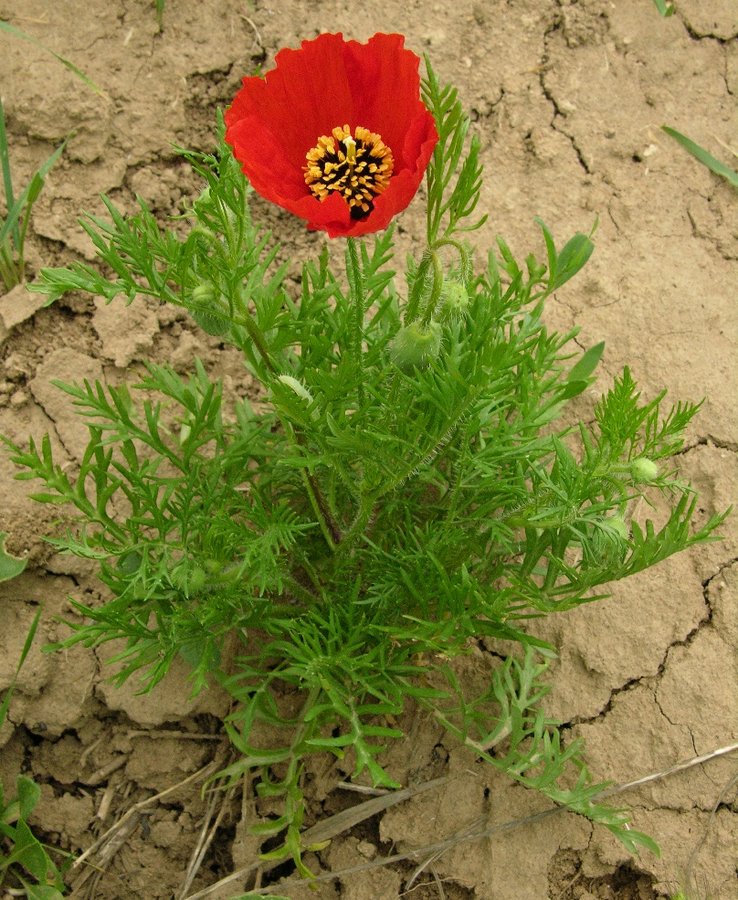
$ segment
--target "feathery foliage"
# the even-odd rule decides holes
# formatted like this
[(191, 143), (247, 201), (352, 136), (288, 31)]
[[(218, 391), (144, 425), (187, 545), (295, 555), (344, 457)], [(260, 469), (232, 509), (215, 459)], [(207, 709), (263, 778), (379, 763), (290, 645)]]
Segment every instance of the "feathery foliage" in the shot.
[[(440, 137), (428, 175), (428, 246), (403, 279), (395, 278), (391, 229), (368, 242), (348, 241), (343, 272), (328, 250), (304, 265), (299, 298), (287, 289), (277, 247), (249, 217), (247, 185), (222, 138), (215, 155), (182, 152), (206, 184), (189, 213), (193, 227), (183, 236), (161, 226), (141, 199), (139, 213), (127, 219), (106, 199), (109, 220), (87, 217), (84, 224), (109, 275), (86, 263), (44, 271), (34, 288), (54, 299), (75, 290), (105, 297), (148, 295), (187, 309), (203, 330), (240, 349), (268, 404), (231, 396), (198, 360), (189, 378), (153, 363), (139, 385), (62, 385), (89, 429), (89, 445), (75, 478), (54, 460), (49, 441), (10, 448), (23, 477), (43, 482), (36, 499), (76, 511), (52, 542), (71, 553), (96, 559), (113, 600), (94, 608), (76, 604), (84, 619), (66, 643), (121, 640), (119, 681), (141, 669), (151, 690), (178, 654), (191, 663), (195, 691), (216, 677), (238, 703), (225, 726), (241, 757), (219, 776), (230, 783), (256, 770), (260, 795), (282, 797), (282, 815), (258, 827), (262, 837), (282, 837), (271, 857), (292, 856), (302, 871), (303, 765), (313, 753), (349, 757), (356, 778), (366, 774), (374, 785), (397, 786), (381, 757), (386, 744), (403, 738), (397, 720), (409, 701), (430, 710), (451, 734), (508, 776), (612, 830), (631, 850), (654, 843), (626, 826), (626, 815), (601, 803), (577, 742), (565, 745), (543, 709), (545, 659), (555, 651), (526, 631), (525, 620), (592, 601), (604, 587), (711, 536), (722, 517), (691, 528), (695, 494), (668, 469), (696, 405), (643, 401), (627, 369), (600, 400), (592, 423), (571, 425), (566, 406), (592, 385), (603, 345), (580, 352), (573, 331), (560, 335), (544, 325), (544, 302), (585, 264), (593, 248), (591, 236), (576, 234), (560, 248), (541, 222), (547, 260), (518, 262), (501, 238), (480, 268), (463, 236), (482, 222), (466, 223), (478, 204), (481, 173), (476, 139), (466, 144), (468, 123), (453, 89), (441, 87), (429, 66), (424, 98), (436, 118)], [(488, 689), (471, 697), (450, 663), (482, 637), (518, 644), (521, 652), (490, 668)], [(640, 499), (659, 496), (670, 508), (658, 521), (640, 518)]]

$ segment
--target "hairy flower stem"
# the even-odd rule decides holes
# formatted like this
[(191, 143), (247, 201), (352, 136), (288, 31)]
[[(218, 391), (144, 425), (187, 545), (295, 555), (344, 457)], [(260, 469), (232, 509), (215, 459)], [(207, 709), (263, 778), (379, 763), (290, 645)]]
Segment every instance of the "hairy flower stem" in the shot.
[(356, 239), (349, 237), (347, 241), (347, 273), (351, 291), (353, 319), (352, 349), (358, 377), (357, 382), (358, 406), (362, 407), (364, 402), (363, 369), (363, 346), (364, 304), (364, 295), (363, 274), (361, 270)]
[[(420, 316), (423, 325), (429, 324), (437, 308), (444, 282), (444, 273), (442, 264), (437, 251), (446, 246), (452, 247), (459, 253), (462, 271), (462, 277), (465, 282), (470, 279), (471, 263), (467, 249), (457, 241), (447, 238), (435, 242), (426, 249), (417, 271), (416, 276), (405, 311), (404, 324), (409, 324)], [(426, 292), (429, 270), (432, 277), (432, 284), (428, 300), (421, 314), (421, 305)]]
[[(331, 551), (335, 550), (336, 544), (341, 540), (341, 533), (330, 512), (329, 508), (318, 483), (313, 474), (309, 473), (303, 468), (300, 473), (311, 505), (318, 521), (322, 533)], [(245, 327), (257, 350), (270, 374), (277, 375), (278, 369), (273, 361), (262, 332), (252, 317), (247, 314), (242, 317), (238, 317), (236, 321)], [(297, 447), (304, 448), (304, 439), (286, 419), (279, 417), (286, 434)]]
[(429, 298), (421, 317), (421, 321), (424, 326), (430, 323), (439, 301), (443, 285), (444, 277), (440, 259), (434, 250), (431, 255), (433, 278), (433, 283)]
[(349, 528), (345, 533), (337, 550), (342, 554), (347, 553), (365, 531), (372, 519), (375, 507), (375, 494), (373, 493), (362, 496), (359, 509), (354, 520)]
[(278, 375), (278, 370), (273, 361), (262, 332), (252, 317), (247, 312), (242, 316), (238, 315), (233, 318), (234, 323), (244, 327), (257, 350), (264, 364), (271, 375)]
[(423, 257), (418, 267), (412, 289), (409, 296), (405, 311), (404, 320), (404, 324), (408, 325), (417, 318), (420, 308), (420, 304), (425, 291), (426, 280), (428, 275), (428, 271), (432, 260), (432, 251), (429, 247), (424, 253)]
[[(336, 522), (334, 521), (320, 487), (314, 475), (307, 472), (305, 468), (301, 468), (301, 476), (312, 507), (324, 538), (331, 551), (335, 551), (337, 545), (341, 540), (341, 532)], [(289, 422), (280, 416), (281, 421), (286, 433), (296, 446), (303, 448), (305, 444), (304, 439), (300, 433), (296, 431)]]
[[(431, 248), (426, 248), (416, 273), (415, 279), (406, 304), (403, 320), (405, 326), (409, 325), (418, 317), (422, 300), (426, 292), (426, 287), (430, 268), (433, 267), (433, 276), (434, 282), (431, 297), (436, 288), (436, 283), (440, 281), (438, 288), (439, 296), (442, 285), (442, 273), (438, 259)], [(391, 409), (396, 405), (399, 383), (399, 376), (396, 370), (392, 376), (388, 393), (387, 407)], [(426, 325), (430, 318), (426, 318), (424, 313), (423, 321)], [(438, 300), (437, 295), (433, 309)]]

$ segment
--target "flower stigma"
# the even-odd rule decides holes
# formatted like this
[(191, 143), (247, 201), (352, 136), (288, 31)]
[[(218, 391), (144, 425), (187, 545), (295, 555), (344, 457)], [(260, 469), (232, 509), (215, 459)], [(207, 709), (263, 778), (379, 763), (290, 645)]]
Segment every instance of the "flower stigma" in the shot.
[(391, 150), (378, 135), (361, 126), (355, 127), (353, 136), (348, 124), (333, 129), (332, 134), (319, 137), (317, 144), (306, 155), (306, 164), (303, 168), (305, 181), (316, 198), (322, 201), (335, 191), (339, 192), (350, 207), (350, 214), (353, 219), (362, 219), (373, 210), (373, 199), (387, 188), (394, 169), (394, 162)]
[(342, 143), (346, 146), (346, 159), (350, 168), (353, 168), (356, 162), (356, 141), (349, 135), (343, 139)]

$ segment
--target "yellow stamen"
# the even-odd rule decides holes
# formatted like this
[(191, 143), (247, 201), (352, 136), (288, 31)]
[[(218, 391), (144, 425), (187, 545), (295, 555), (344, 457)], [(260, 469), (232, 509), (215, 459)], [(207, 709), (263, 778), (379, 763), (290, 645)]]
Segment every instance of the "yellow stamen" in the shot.
[(361, 126), (355, 127), (353, 137), (348, 124), (333, 129), (331, 135), (320, 136), (315, 146), (307, 154), (304, 169), (305, 181), (318, 200), (323, 200), (337, 190), (349, 205), (352, 218), (363, 218), (371, 212), (374, 197), (382, 193), (388, 187), (394, 166), (392, 152), (383, 142), (380, 136)]

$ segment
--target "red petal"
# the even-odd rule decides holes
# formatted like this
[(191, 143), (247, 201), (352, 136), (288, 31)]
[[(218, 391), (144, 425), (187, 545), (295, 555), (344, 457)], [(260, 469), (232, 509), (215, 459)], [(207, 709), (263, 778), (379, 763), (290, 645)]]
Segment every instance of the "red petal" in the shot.
[[(327, 34), (303, 43), (300, 50), (282, 49), (275, 58), (276, 67), (263, 78), (244, 78), (243, 87), (226, 113), (227, 139), (256, 192), (306, 220), (310, 229), (326, 230), (330, 236), (366, 234), (386, 227), (395, 214), (406, 207), (416, 192), (437, 139), (433, 118), (420, 100), (418, 58), (405, 48), (403, 35), (376, 34), (367, 44), (344, 40), (341, 34)], [(337, 193), (320, 202), (305, 185), (303, 169), (307, 152), (315, 145), (320, 136), (345, 123), (353, 129), (359, 124), (380, 135), (393, 152), (395, 168), (387, 190), (375, 199), (373, 212), (361, 220), (351, 219), (348, 204)]]

